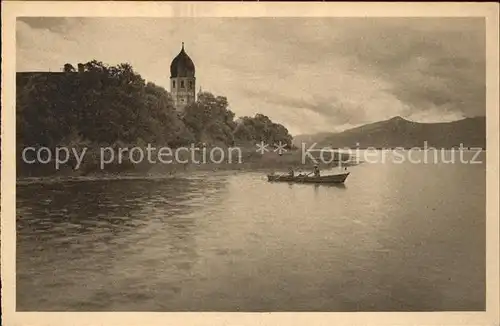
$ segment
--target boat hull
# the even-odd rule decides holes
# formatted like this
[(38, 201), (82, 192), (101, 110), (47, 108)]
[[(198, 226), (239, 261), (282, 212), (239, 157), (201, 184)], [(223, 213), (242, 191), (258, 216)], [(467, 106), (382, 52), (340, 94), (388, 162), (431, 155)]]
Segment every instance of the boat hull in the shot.
[(303, 183), (326, 184), (341, 184), (345, 182), (350, 173), (348, 171), (347, 173), (331, 175), (319, 176), (300, 176), (278, 175), (268, 175), (268, 182), (280, 182)]

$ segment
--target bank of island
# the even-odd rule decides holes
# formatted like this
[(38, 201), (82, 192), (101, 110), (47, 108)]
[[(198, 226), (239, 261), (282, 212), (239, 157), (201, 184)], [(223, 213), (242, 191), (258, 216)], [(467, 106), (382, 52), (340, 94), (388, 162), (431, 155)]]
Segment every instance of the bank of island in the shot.
[[(145, 80), (128, 64), (110, 66), (96, 60), (78, 65), (78, 70), (69, 64), (65, 64), (61, 72), (17, 72), (17, 98), (16, 105), (18, 176), (61, 174), (83, 174), (109, 172), (147, 171), (170, 172), (197, 169), (255, 169), (299, 167), (303, 165), (300, 150), (292, 145), (292, 137), (285, 126), (275, 122), (262, 114), (237, 118), (230, 109), (227, 97), (199, 91), (195, 99), (183, 103), (177, 94)], [(113, 148), (117, 153), (120, 148), (144, 148), (149, 144), (156, 148), (167, 147), (174, 150), (195, 145), (199, 148), (220, 148), (227, 149), (236, 147), (241, 149), (241, 161), (214, 163), (218, 158), (199, 164), (204, 159), (196, 153), (194, 161), (189, 153), (180, 154), (186, 156), (170, 164), (152, 164), (146, 160), (138, 164), (126, 159), (107, 164), (103, 172), (100, 168), (100, 149)], [(82, 153), (83, 148), (88, 148), (83, 161), (76, 171), (76, 159), (71, 156), (68, 163), (56, 170), (53, 164), (26, 164), (22, 154), (26, 147), (55, 149), (65, 147)], [(262, 142), (270, 145), (264, 154), (259, 153), (256, 145)], [(281, 145), (284, 151), (277, 150), (273, 145)], [(36, 159), (32, 150), (30, 160)], [(186, 164), (186, 159), (192, 163)]]
[[(247, 169), (272, 170), (310, 170), (318, 162), (310, 158), (319, 154), (304, 155), (301, 147), (306, 142), (308, 147), (315, 142), (319, 148), (331, 147), (336, 148), (376, 147), (383, 148), (406, 147), (422, 147), (426, 140), (431, 147), (450, 148), (458, 146), (486, 148), (486, 124), (485, 117), (468, 118), (450, 123), (424, 124), (409, 121), (399, 117), (358, 127), (339, 133), (327, 133), (292, 137), (286, 127), (259, 113), (252, 117), (237, 117), (229, 108), (228, 98), (201, 91), (195, 94), (194, 66), (183, 49), (171, 63), (170, 91), (151, 82), (146, 82), (128, 63), (111, 66), (95, 60), (77, 65), (77, 70), (70, 64), (65, 64), (59, 72), (17, 72), (16, 93), (17, 170), (18, 176), (61, 175), (78, 175), (133, 172), (148, 173), (171, 173), (195, 170)], [(120, 161), (116, 158), (102, 169), (101, 149), (110, 148), (116, 153), (121, 149), (146, 148), (149, 144), (156, 148), (166, 147), (174, 150), (184, 148), (198, 148), (195, 154), (184, 151), (169, 164), (155, 164), (143, 159), (139, 163), (132, 162), (127, 155)], [(68, 162), (56, 169), (53, 162), (26, 164), (22, 154), (27, 147), (40, 148), (69, 148), (81, 154), (86, 147), (85, 158), (77, 169), (78, 161), (71, 155)], [(322, 169), (340, 164), (353, 164), (350, 156), (345, 153), (331, 152), (322, 154)], [(229, 153), (231, 148), (238, 148), (240, 152), (231, 152), (239, 159), (219, 156)], [(214, 148), (223, 149), (222, 153), (218, 151), (207, 160), (207, 154)], [(259, 152), (258, 144), (268, 144), (266, 150)], [(35, 160), (34, 153), (30, 152), (29, 160)]]

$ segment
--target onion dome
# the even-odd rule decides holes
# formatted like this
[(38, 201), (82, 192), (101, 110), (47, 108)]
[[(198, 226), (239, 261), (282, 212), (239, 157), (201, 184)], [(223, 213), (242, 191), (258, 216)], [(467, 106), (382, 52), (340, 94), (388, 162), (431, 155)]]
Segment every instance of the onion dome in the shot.
[(180, 77), (195, 77), (195, 67), (193, 62), (189, 56), (186, 53), (184, 49), (184, 43), (182, 43), (182, 48), (180, 52), (173, 60), (170, 67), (171, 74), (171, 78)]

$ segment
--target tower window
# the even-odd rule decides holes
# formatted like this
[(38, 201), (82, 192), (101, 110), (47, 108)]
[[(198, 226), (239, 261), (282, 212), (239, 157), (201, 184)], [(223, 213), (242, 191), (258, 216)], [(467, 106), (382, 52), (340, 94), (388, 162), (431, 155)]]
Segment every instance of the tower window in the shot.
[(193, 89), (193, 82), (191, 81), (189, 81), (189, 88), (190, 90)]
[(177, 87), (176, 86), (176, 84), (175, 79), (172, 84), (173, 88)]
[(180, 88), (184, 88), (184, 81), (181, 81), (180, 84)]

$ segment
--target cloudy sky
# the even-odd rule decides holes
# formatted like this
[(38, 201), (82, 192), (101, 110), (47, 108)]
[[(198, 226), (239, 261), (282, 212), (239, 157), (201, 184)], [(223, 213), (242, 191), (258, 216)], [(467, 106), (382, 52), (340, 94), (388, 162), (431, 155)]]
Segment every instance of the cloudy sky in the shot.
[(485, 115), (485, 34), (484, 19), (478, 18), (213, 18), (19, 18), (17, 24), (17, 71), (60, 71), (65, 63), (75, 64), (95, 59), (113, 65), (127, 61), (144, 78), (168, 89), (170, 63), (180, 50), (181, 42), (185, 42), (185, 49), (196, 64), (197, 85), (210, 92), (228, 97), (231, 109), (239, 116), (262, 113), (283, 124), (294, 134), (335, 131), (400, 115), (410, 120), (426, 122), (458, 120), (463, 117)]

